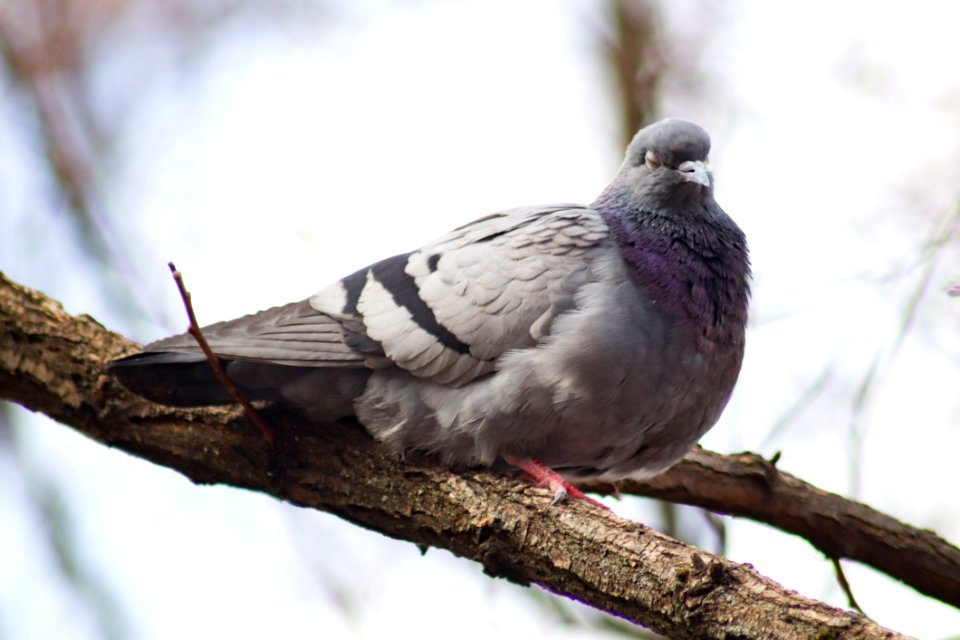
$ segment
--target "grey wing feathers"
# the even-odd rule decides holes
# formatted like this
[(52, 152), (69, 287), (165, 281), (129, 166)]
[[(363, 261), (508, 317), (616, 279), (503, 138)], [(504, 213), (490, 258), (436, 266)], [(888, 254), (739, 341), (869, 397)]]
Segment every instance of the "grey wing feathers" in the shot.
[[(301, 407), (317, 418), (333, 419), (353, 414), (353, 399), (362, 392), (369, 372), (364, 366), (365, 356), (346, 345), (341, 338), (340, 322), (315, 310), (305, 300), (233, 320), (208, 326), (203, 329), (204, 336), (220, 359), (229, 378), (237, 385), (248, 400), (283, 401)], [(216, 377), (192, 335), (182, 334), (149, 344), (138, 354), (111, 363), (110, 370), (129, 390), (160, 403), (177, 406), (198, 406), (229, 403), (234, 400)]]
[(419, 377), (458, 387), (494, 370), (496, 359), (507, 351), (533, 346), (548, 334), (553, 318), (574, 305), (574, 293), (592, 277), (589, 256), (608, 239), (609, 229), (595, 211), (575, 204), (515, 209), (490, 216), (464, 226), (414, 252), (395, 256), (355, 273), (309, 299), (313, 307), (357, 330), (362, 326), (363, 337), (392, 363)]
[[(341, 323), (314, 309), (307, 299), (232, 320), (203, 327), (204, 336), (214, 352), (224, 358), (269, 362), (274, 364), (304, 367), (361, 367), (365, 356), (350, 348), (341, 339)], [(146, 345), (143, 352), (161, 352), (191, 354), (200, 353), (193, 335), (181, 334)]]

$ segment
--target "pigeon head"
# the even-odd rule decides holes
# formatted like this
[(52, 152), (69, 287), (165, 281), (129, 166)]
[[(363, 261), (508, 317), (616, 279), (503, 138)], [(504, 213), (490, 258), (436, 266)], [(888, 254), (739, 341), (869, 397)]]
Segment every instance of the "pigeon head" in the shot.
[(627, 148), (625, 159), (615, 180), (601, 198), (629, 202), (652, 213), (665, 213), (671, 210), (686, 210), (712, 200), (712, 176), (706, 167), (710, 146), (710, 137), (703, 128), (686, 120), (671, 118), (650, 125), (640, 130)]
[(706, 167), (710, 146), (710, 136), (699, 125), (680, 119), (666, 119), (641, 129), (629, 144), (624, 162), (614, 180), (593, 204), (609, 225), (622, 254), (647, 292), (666, 312), (694, 329), (695, 334), (713, 341), (741, 343), (747, 313), (749, 266), (746, 241), (743, 233), (713, 198), (713, 179)]

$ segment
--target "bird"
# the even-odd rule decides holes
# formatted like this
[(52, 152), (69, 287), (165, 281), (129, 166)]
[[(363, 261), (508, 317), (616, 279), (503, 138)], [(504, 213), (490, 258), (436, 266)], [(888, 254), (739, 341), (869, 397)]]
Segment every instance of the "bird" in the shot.
[[(553, 493), (554, 504), (569, 496), (590, 500), (572, 485), (582, 481), (650, 477), (671, 468), (717, 422), (733, 391), (743, 359), (750, 293), (750, 262), (745, 234), (714, 199), (714, 179), (707, 162), (712, 141), (703, 127), (683, 119), (669, 117), (637, 131), (613, 180), (590, 205), (567, 204), (521, 207), (497, 212), (459, 227), (416, 250), (386, 258), (341, 279), (304, 300), (205, 327), (203, 333), (231, 380), (247, 398), (293, 406), (316, 420), (357, 419), (375, 439), (400, 454), (414, 451), (433, 456), (447, 466), (520, 470)], [(111, 362), (108, 369), (126, 389), (155, 402), (184, 407), (232, 403), (233, 399), (218, 380), (189, 332), (150, 343), (137, 354)]]

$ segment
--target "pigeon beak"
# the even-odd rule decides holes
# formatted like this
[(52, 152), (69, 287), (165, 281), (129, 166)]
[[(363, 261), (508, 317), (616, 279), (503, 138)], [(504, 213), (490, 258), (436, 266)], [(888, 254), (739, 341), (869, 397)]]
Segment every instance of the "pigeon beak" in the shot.
[(701, 185), (705, 187), (709, 187), (711, 183), (710, 175), (702, 161), (685, 161), (679, 165), (677, 169), (685, 180), (691, 182)]

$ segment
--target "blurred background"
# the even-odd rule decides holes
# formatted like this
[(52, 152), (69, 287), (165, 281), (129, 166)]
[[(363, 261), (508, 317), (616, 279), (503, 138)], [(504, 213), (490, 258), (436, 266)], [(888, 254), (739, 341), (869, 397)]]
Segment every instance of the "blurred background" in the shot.
[[(639, 125), (667, 115), (695, 119), (712, 133), (717, 199), (748, 233), (756, 275), (746, 361), (731, 406), (702, 444), (720, 452), (782, 453), (779, 468), (958, 542), (960, 533), (957, 456), (960, 451), (960, 298), (949, 295), (960, 279), (960, 43), (960, 6), (945, 2), (630, 0), (272, 0), (0, 0), (0, 270), (141, 343), (184, 330), (186, 320), (165, 263), (172, 259), (184, 274), (203, 324), (309, 296), (327, 283), (377, 259), (412, 248), (478, 216), (517, 205), (592, 201), (616, 171), (625, 143)], [(479, 566), (432, 548), (428, 553), (338, 520), (233, 488), (194, 486), (178, 474), (102, 446), (21, 407), (0, 404), (0, 638), (371, 638), (410, 633), (422, 638), (520, 637), (597, 638), (650, 635), (565, 599), (484, 577)], [(805, 595), (846, 607), (830, 562), (804, 541), (761, 525), (630, 497), (609, 503), (615, 511), (744, 563)], [(854, 563), (845, 572), (863, 610), (883, 625), (923, 638), (960, 638), (960, 613)]]

